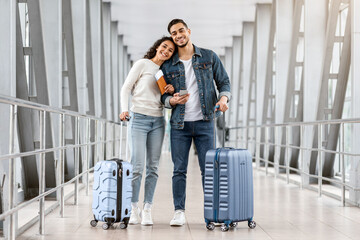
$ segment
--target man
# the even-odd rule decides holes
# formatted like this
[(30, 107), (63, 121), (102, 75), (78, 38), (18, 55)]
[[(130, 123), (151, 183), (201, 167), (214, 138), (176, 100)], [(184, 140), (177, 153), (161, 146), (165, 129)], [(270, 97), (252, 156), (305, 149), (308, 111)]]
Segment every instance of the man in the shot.
[[(219, 106), (218, 110), (224, 112), (228, 109), (227, 103), (230, 98), (230, 83), (229, 78), (219, 58), (213, 51), (197, 47), (191, 43), (191, 31), (183, 20), (179, 19), (174, 19), (168, 25), (168, 30), (171, 36), (178, 48), (178, 52), (173, 55), (173, 57), (162, 65), (162, 70), (167, 81), (175, 87), (175, 94), (171, 96), (167, 94), (162, 95), (161, 99), (167, 108), (172, 108), (171, 122), (171, 148), (172, 160), (174, 164), (172, 183), (175, 212), (174, 217), (169, 224), (172, 226), (179, 226), (184, 225), (185, 220), (186, 179), (189, 151), (193, 139), (198, 153), (198, 160), (202, 177), (202, 184), (204, 184), (205, 156), (207, 151), (214, 148), (213, 122), (215, 105)], [(188, 93), (180, 96), (180, 90), (187, 90)], [(217, 98), (215, 89), (214, 80), (219, 94), (219, 99)], [(218, 116), (222, 113), (217, 111), (215, 115)]]

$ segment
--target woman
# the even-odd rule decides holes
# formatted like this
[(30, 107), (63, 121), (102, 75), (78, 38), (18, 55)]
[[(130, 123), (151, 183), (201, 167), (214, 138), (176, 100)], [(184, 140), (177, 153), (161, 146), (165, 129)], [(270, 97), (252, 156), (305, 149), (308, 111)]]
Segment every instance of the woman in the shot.
[[(125, 120), (129, 118), (128, 101), (130, 93), (132, 94), (132, 106), (130, 110), (129, 139), (131, 155), (131, 162), (133, 166), (133, 173), (132, 186), (133, 190), (132, 197), (132, 209), (129, 224), (137, 224), (141, 221), (141, 225), (153, 225), (151, 213), (151, 208), (155, 189), (158, 177), (157, 173), (163, 140), (164, 136), (165, 124), (163, 113), (163, 106), (160, 100), (161, 94), (156, 82), (155, 76), (163, 62), (171, 58), (176, 49), (172, 39), (169, 37), (163, 37), (155, 42), (143, 58), (135, 62), (129, 73), (121, 90), (121, 106), (123, 111), (120, 115), (120, 120)], [(145, 161), (146, 155), (146, 174), (145, 183), (144, 206), (142, 214), (138, 205), (140, 188)], [(172, 95), (174, 91), (173, 85), (167, 85), (164, 90)]]

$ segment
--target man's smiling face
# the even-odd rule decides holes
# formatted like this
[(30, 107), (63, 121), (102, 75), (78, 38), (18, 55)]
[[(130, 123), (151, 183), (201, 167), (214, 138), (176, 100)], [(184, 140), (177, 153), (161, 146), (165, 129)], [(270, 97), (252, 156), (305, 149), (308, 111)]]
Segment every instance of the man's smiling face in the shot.
[(187, 28), (181, 23), (176, 23), (178, 24), (174, 24), (170, 29), (170, 33), (172, 38), (177, 46), (181, 48), (186, 46), (188, 43), (190, 38), (191, 30)]

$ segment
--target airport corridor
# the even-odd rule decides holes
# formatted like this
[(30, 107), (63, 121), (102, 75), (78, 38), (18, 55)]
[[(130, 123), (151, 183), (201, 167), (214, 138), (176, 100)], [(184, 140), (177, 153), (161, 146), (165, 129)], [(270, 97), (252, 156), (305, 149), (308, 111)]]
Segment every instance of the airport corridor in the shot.
[[(254, 219), (257, 224), (256, 229), (251, 229), (247, 226), (247, 222), (240, 222), (237, 227), (226, 232), (222, 232), (218, 226), (212, 231), (206, 230), (203, 214), (203, 196), (201, 186), (200, 173), (196, 155), (192, 153), (189, 164), (187, 183), (186, 218), (186, 224), (181, 227), (171, 227), (169, 223), (173, 215), (173, 210), (171, 186), (172, 168), (171, 155), (163, 152), (160, 164), (158, 185), (154, 197), (153, 216), (154, 226), (129, 225), (127, 229), (120, 229), (118, 223), (106, 231), (102, 229), (100, 221), (95, 229), (89, 225), (93, 218), (91, 209), (92, 195), (86, 196), (84, 189), (79, 194), (79, 202), (77, 206), (73, 205), (73, 197), (67, 201), (65, 207), (65, 218), (60, 218), (58, 208), (46, 216), (45, 236), (38, 235), (38, 223), (17, 238), (21, 240), (40, 239), (53, 240), (64, 239), (68, 240), (73, 239), (92, 239), (163, 240), (181, 239), (186, 240), (215, 240), (219, 239), (234, 240), (244, 239), (263, 240), (298, 240), (302, 239), (333, 240), (357, 239), (360, 234), (360, 208), (350, 206), (342, 207), (340, 201), (324, 196), (319, 198), (317, 193), (306, 189), (302, 190), (296, 184), (287, 184), (281, 179), (266, 176), (263, 170), (254, 170)], [(142, 191), (140, 197), (144, 196)]]

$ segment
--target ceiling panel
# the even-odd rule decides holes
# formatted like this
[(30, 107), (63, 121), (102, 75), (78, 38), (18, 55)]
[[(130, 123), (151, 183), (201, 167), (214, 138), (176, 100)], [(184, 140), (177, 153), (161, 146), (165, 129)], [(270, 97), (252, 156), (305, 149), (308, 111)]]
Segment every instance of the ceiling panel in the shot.
[(180, 1), (170, 0), (111, 0), (103, 2), (111, 2), (111, 17), (113, 21), (118, 21), (118, 33), (124, 35), (124, 42), (127, 46), (132, 60), (136, 60), (142, 57), (147, 50), (156, 40), (164, 35), (169, 35), (167, 28), (168, 23), (174, 18), (181, 18), (187, 23), (192, 32), (191, 37), (193, 43), (198, 46), (211, 49), (220, 55), (224, 55), (224, 47), (232, 45), (232, 36), (239, 36), (242, 32), (242, 22), (247, 21), (253, 21), (255, 17), (256, 3), (271, 3), (271, 0), (184, 0)]

